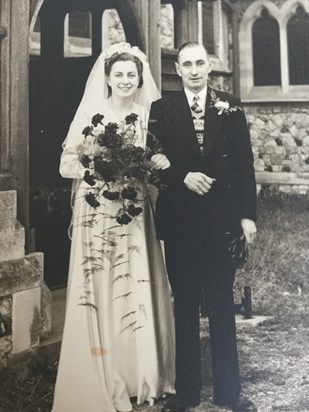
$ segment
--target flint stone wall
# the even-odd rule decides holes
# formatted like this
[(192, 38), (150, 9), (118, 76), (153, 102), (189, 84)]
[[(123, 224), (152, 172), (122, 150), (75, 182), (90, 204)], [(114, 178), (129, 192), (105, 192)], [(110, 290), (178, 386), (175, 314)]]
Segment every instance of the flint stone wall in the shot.
[[(293, 173), (300, 177), (306, 177), (309, 173), (309, 108), (308, 104), (299, 104), (295, 103), (294, 105), (266, 105), (261, 104), (258, 106), (248, 105), (244, 107), (246, 114), (249, 127), (254, 156), (254, 164), (256, 172), (283, 173)], [(298, 187), (298, 191), (305, 192), (309, 189), (309, 186), (305, 185), (302, 187)], [(296, 191), (290, 188), (286, 187), (284, 191)]]

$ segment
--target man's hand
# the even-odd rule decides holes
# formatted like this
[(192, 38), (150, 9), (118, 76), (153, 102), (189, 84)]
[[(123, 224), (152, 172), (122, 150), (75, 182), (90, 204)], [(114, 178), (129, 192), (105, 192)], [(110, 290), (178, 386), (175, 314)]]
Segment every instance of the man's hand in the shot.
[(152, 167), (157, 170), (162, 170), (166, 169), (170, 167), (170, 163), (167, 157), (163, 154), (156, 154), (151, 157)]
[(252, 244), (255, 239), (257, 231), (256, 226), (254, 221), (249, 219), (243, 218), (245, 219), (241, 219), (241, 225), (243, 229), (246, 240), (248, 244)]
[(189, 189), (198, 194), (201, 195), (208, 193), (215, 179), (212, 178), (200, 172), (189, 172), (186, 176), (184, 180), (184, 183), (188, 188)]

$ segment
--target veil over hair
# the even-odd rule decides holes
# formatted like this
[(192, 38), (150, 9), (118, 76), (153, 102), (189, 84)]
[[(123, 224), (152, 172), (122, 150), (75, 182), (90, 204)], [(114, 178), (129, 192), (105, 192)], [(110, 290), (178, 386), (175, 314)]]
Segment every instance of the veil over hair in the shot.
[(82, 131), (84, 127), (88, 125), (92, 116), (99, 112), (104, 113), (104, 103), (108, 97), (108, 92), (107, 79), (105, 73), (105, 62), (114, 54), (128, 53), (138, 58), (143, 63), (143, 85), (137, 91), (134, 101), (149, 110), (152, 102), (160, 98), (160, 94), (151, 73), (149, 65), (145, 54), (136, 46), (132, 47), (129, 43), (121, 42), (111, 46), (100, 54), (91, 71), (87, 80), (83, 96), (80, 103), (69, 129), (67, 136), (63, 144), (63, 148), (67, 148), (77, 146), (82, 143), (83, 138)]

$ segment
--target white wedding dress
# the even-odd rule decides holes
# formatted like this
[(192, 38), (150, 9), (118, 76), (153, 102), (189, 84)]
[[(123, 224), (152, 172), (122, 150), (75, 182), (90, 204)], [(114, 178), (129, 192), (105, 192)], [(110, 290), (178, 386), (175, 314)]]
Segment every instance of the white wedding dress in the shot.
[[(137, 404), (156, 399), (167, 393), (173, 393), (175, 376), (174, 363), (175, 350), (174, 329), (170, 291), (160, 244), (155, 234), (151, 193), (147, 194), (143, 206), (143, 213), (128, 225), (114, 227), (106, 240), (102, 241), (102, 231), (116, 225), (115, 221), (107, 217), (96, 216), (91, 224), (86, 224), (93, 210), (84, 199), (85, 188), (90, 188), (82, 179), (85, 170), (79, 163), (77, 149), (71, 147), (63, 151), (60, 169), (62, 176), (74, 179), (73, 188), (74, 202), (72, 224), (72, 239), (65, 324), (52, 412), (112, 412), (133, 410), (129, 397), (137, 397)], [(138, 145), (144, 146), (146, 137), (147, 113), (142, 106), (135, 104), (134, 112), (138, 114), (139, 123), (137, 127)], [(97, 211), (112, 215), (119, 207), (113, 202), (102, 197), (101, 205)], [(109, 102), (104, 109), (104, 123), (120, 121)]]

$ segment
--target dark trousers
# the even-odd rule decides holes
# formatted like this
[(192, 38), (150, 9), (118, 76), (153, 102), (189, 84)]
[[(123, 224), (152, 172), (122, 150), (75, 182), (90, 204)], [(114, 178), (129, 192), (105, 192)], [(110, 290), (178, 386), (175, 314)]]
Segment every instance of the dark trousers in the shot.
[(233, 286), (235, 275), (235, 268), (214, 261), (210, 254), (201, 249), (198, 243), (194, 249), (194, 244), (182, 246), (179, 242), (165, 241), (165, 248), (167, 269), (174, 296), (176, 335), (176, 393), (186, 402), (193, 405), (199, 399), (201, 386), (201, 362), (199, 329), (201, 293), (202, 287), (205, 294), (205, 300), (210, 330), (211, 357), (212, 361), (215, 403), (229, 404), (238, 398), (240, 390), (240, 381), (236, 337), (233, 292)]

